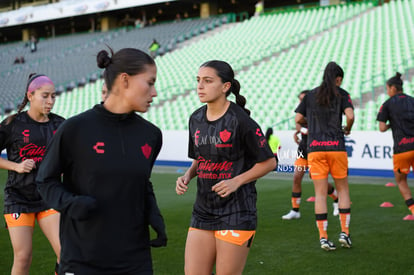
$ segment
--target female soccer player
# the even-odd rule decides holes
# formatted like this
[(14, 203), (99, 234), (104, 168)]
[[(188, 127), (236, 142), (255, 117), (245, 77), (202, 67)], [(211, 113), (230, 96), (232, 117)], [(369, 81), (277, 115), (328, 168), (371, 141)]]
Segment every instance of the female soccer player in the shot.
[[(256, 193), (255, 184), (256, 180), (274, 169), (276, 165), (276, 160), (267, 143), (264, 135), (257, 123), (249, 115), (249, 111), (244, 107), (246, 102), (245, 98), (239, 94), (240, 88), (239, 82), (235, 79), (233, 70), (229, 64), (223, 61), (212, 60), (202, 64), (197, 75), (197, 91), (200, 101), (206, 104), (191, 115), (189, 122), (189, 157), (195, 160), (184, 175), (178, 178), (176, 184), (176, 191), (178, 195), (184, 194), (187, 190), (190, 180), (197, 175), (197, 194), (187, 238), (185, 252), (185, 274), (211, 275), (215, 264), (217, 274), (242, 274), (255, 232), (257, 220), (256, 205)], [(235, 94), (237, 104), (230, 102), (227, 98), (231, 93)]]
[[(335, 62), (329, 62), (325, 69), (321, 85), (307, 94), (297, 108), (296, 113), (295, 122), (301, 124), (307, 121), (308, 127), (308, 141), (307, 145), (308, 157), (308, 161), (310, 168), (310, 174), (314, 184), (315, 194), (315, 210), (316, 222), (319, 232), (319, 236), (321, 248), (328, 251), (336, 249), (335, 245), (328, 240), (327, 228), (328, 224), (327, 217), (327, 212), (328, 174), (330, 173), (334, 179), (337, 190), (339, 201), (339, 212), (341, 228), (341, 232), (339, 236), (339, 241), (343, 247), (351, 248), (351, 241), (349, 233), (350, 211), (350, 202), (348, 182), (348, 162), (344, 138), (344, 134), (349, 135), (353, 124), (354, 119), (353, 106), (348, 93), (337, 86), (337, 78), (342, 70)], [(346, 127), (342, 130), (342, 116), (344, 113), (346, 117)]]
[[(380, 131), (384, 132), (391, 128), (394, 142), (393, 151), (393, 167), (395, 178), (402, 196), (407, 206), (414, 216), (414, 202), (411, 191), (407, 182), (407, 177), (411, 167), (414, 167), (414, 98), (404, 93), (403, 92), (403, 83), (400, 72), (386, 81), (387, 92), (390, 98), (386, 101), (382, 105), (377, 116)], [(386, 124), (388, 120), (390, 124)]]
[[(59, 261), (60, 253), (59, 230), (59, 213), (46, 205), (37, 190), (35, 180), (39, 167), (43, 160), (46, 146), (59, 126), (65, 119), (51, 112), (55, 102), (55, 86), (49, 77), (39, 74), (31, 74), (28, 80), (24, 98), (16, 114), (8, 117), (0, 125), (0, 151), (6, 148), (8, 160), (0, 158), (0, 168), (8, 170), (8, 177), (5, 189), (4, 206), (4, 214), (13, 249), (14, 257), (11, 274), (29, 274), (32, 257), (32, 238), (36, 218), (39, 226), (49, 241), (57, 257), (57, 264)], [(30, 106), (27, 111), (22, 111), (29, 102)], [(56, 264), (56, 271), (59, 265)]]
[[(153, 165), (162, 145), (162, 135), (158, 128), (134, 112), (147, 112), (153, 99), (157, 95), (154, 85), (156, 78), (156, 66), (152, 58), (141, 50), (125, 48), (115, 53), (110, 48), (111, 56), (104, 49), (97, 54), (98, 67), (106, 69), (104, 73), (109, 95), (103, 104), (99, 104), (87, 111), (67, 120), (56, 133), (51, 143), (37, 178), (40, 193), (48, 204), (61, 212), (61, 232), (62, 254), (59, 274), (153, 274), (150, 246), (165, 246), (167, 241), (164, 223), (156, 202), (150, 178)], [(149, 223), (158, 234), (158, 238), (150, 242)]]
[[(296, 126), (297, 130), (294, 135), (294, 141), (298, 144), (297, 157), (294, 164), (294, 170), (291, 201), (292, 209), (286, 214), (281, 217), (285, 220), (299, 219), (301, 216), (299, 209), (300, 209), (302, 190), (301, 186), (302, 184), (302, 180), (304, 176), (306, 171), (309, 169), (307, 157), (307, 132), (308, 134), (307, 123), (303, 124), (297, 124)], [(333, 215), (338, 217), (339, 213), (337, 192), (331, 183), (328, 183), (328, 196), (334, 200), (333, 205)], [(304, 96), (310, 91), (308, 90), (304, 90), (298, 94), (299, 103), (303, 100)], [(301, 138), (297, 137), (300, 133)]]

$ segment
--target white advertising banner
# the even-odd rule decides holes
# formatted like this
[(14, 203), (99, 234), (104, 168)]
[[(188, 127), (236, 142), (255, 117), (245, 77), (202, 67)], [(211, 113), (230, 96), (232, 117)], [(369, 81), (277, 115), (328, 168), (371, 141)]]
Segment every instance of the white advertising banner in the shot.
[[(392, 176), (392, 167), (393, 143), (391, 131), (383, 133), (375, 131), (356, 131), (346, 138), (346, 147), (348, 155), (350, 175), (387, 176)], [(188, 158), (188, 131), (163, 131), (163, 145), (156, 164), (161, 165), (184, 166), (189, 166), (193, 160)], [(281, 138), (281, 147), (278, 154), (279, 158), (279, 164), (278, 171), (283, 172), (293, 172), (292, 166), (298, 156), (297, 151), (297, 145), (293, 139), (294, 131), (280, 131), (273, 133)], [(5, 157), (5, 151), (3, 151), (1, 156)]]
[[(352, 134), (346, 137), (346, 147), (348, 155), (349, 165), (349, 170), (369, 170), (369, 174), (373, 176), (381, 176), (381, 173), (376, 174), (374, 170), (385, 170), (389, 172), (392, 170), (392, 165), (393, 143), (391, 131), (383, 133), (375, 131), (358, 131), (350, 133)], [(158, 159), (159, 163), (168, 164), (178, 164), (182, 163), (189, 164), (192, 160), (187, 157), (188, 147), (188, 131), (163, 131), (163, 146)], [(294, 131), (280, 131), (273, 133), (281, 138), (281, 147), (278, 154), (280, 168), (282, 173), (285, 166), (292, 166), (298, 156), (297, 151), (297, 145), (293, 139)]]

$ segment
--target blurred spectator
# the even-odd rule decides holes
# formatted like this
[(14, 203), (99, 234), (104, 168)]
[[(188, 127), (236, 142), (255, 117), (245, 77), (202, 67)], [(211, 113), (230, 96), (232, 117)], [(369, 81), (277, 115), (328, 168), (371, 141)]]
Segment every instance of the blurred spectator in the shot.
[(155, 58), (157, 55), (158, 49), (160, 48), (160, 44), (155, 40), (157, 39), (153, 39), (153, 41), (151, 45), (149, 47), (150, 54), (152, 58)]
[(264, 10), (264, 4), (262, 0), (261, 0), (257, 2), (255, 6), (255, 11), (254, 16), (258, 16), (262, 14)]
[(32, 53), (37, 51), (37, 44), (38, 42), (35, 36), (33, 34), (30, 39), (30, 44), (29, 42), (30, 48), (30, 49)]
[(25, 59), (24, 56), (21, 56), (20, 59), (20, 63), (23, 64), (25, 63)]
[(19, 57), (16, 56), (14, 61), (13, 64), (20, 64), (20, 60)]

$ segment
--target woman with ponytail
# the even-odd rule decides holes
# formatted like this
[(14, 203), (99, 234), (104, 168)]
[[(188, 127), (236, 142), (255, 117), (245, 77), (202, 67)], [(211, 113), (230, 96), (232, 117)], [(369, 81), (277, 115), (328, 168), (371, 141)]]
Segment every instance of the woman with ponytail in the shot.
[[(51, 112), (55, 102), (55, 86), (48, 76), (38, 74), (31, 74), (27, 83), (24, 98), (18, 109), (17, 113), (5, 119), (0, 126), (0, 151), (7, 149), (7, 160), (0, 158), (0, 168), (8, 170), (8, 177), (5, 189), (4, 204), (4, 214), (13, 249), (14, 257), (11, 274), (29, 274), (32, 257), (32, 237), (36, 219), (39, 226), (49, 241), (57, 257), (57, 263), (55, 268), (57, 272), (60, 253), (59, 230), (59, 213), (44, 202), (37, 190), (35, 179), (45, 154), (46, 146), (59, 126), (65, 119)], [(23, 111), (28, 103), (29, 107), (27, 111)]]
[[(349, 248), (352, 246), (349, 230), (350, 220), (351, 216), (350, 211), (350, 200), (348, 182), (348, 161), (344, 135), (349, 135), (354, 121), (354, 115), (352, 102), (348, 93), (339, 87), (341, 85), (344, 74), (342, 68), (334, 62), (329, 62), (325, 68), (322, 82), (320, 86), (307, 93), (295, 111), (296, 113), (295, 122), (300, 125), (307, 122), (308, 129), (307, 145), (309, 172), (314, 184), (315, 194), (315, 213), (316, 223), (319, 233), (319, 239), (321, 248), (327, 251), (336, 250), (335, 244), (328, 239), (327, 230), (328, 226), (327, 197), (329, 185), (328, 180), (329, 173), (334, 180), (339, 202), (338, 203), (341, 230), (338, 240), (342, 247)], [(346, 126), (342, 128), (342, 117), (344, 113), (346, 117)]]
[[(197, 194), (187, 238), (185, 252), (185, 274), (211, 275), (215, 265), (216, 274), (242, 274), (257, 225), (256, 197), (255, 181), (273, 170), (276, 165), (276, 161), (263, 133), (257, 123), (249, 116), (250, 112), (245, 108), (246, 100), (240, 93), (240, 84), (234, 77), (234, 72), (230, 65), (223, 61), (213, 60), (202, 64), (197, 75), (197, 91), (200, 101), (207, 104), (194, 112), (189, 119), (189, 157), (193, 159), (193, 163), (183, 176), (179, 177), (176, 182), (176, 194), (181, 195), (186, 192), (191, 179), (197, 176)], [(226, 99), (232, 92), (236, 99), (236, 104)]]
[(394, 143), (393, 150), (393, 169), (396, 182), (408, 209), (413, 216), (414, 214), (414, 200), (409, 186), (407, 180), (407, 176), (410, 172), (410, 169), (414, 169), (414, 98), (403, 92), (403, 81), (401, 78), (401, 74), (397, 72), (396, 75), (388, 79), (386, 83), (386, 88), (389, 98), (382, 105), (378, 113), (377, 118), (379, 122), (379, 131), (384, 132), (391, 128)]
[[(137, 49), (125, 48), (115, 53), (110, 48), (110, 54), (104, 49), (97, 54), (97, 66), (105, 69), (104, 74), (108, 95), (104, 102), (96, 105), (91, 109), (67, 120), (56, 133), (51, 143), (37, 178), (40, 193), (48, 204), (61, 212), (61, 231), (62, 254), (60, 266), (60, 274), (97, 274), (101, 275), (124, 274), (152, 274), (151, 246), (155, 247), (166, 246), (167, 240), (164, 222), (157, 205), (150, 178), (153, 166), (162, 146), (162, 137), (160, 129), (137, 114), (147, 112), (157, 93), (154, 86), (157, 72), (154, 60), (147, 54)], [(149, 225), (157, 232), (157, 239), (150, 240)]]

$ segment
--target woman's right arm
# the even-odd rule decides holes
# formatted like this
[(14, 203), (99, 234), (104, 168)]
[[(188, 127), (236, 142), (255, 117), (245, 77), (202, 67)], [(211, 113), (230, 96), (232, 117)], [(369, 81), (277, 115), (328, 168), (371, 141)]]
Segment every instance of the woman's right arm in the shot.
[(30, 159), (27, 159), (20, 163), (13, 162), (6, 159), (0, 158), (0, 168), (8, 170), (17, 172), (18, 173), (30, 173), (35, 166), (35, 164), (34, 160)]
[(198, 162), (197, 160), (193, 160), (191, 167), (189, 168), (183, 176), (179, 177), (178, 178), (176, 182), (176, 192), (178, 195), (182, 195), (183, 194), (187, 191), (188, 187), (188, 184), (191, 180), (193, 178), (197, 175), (197, 170)]

